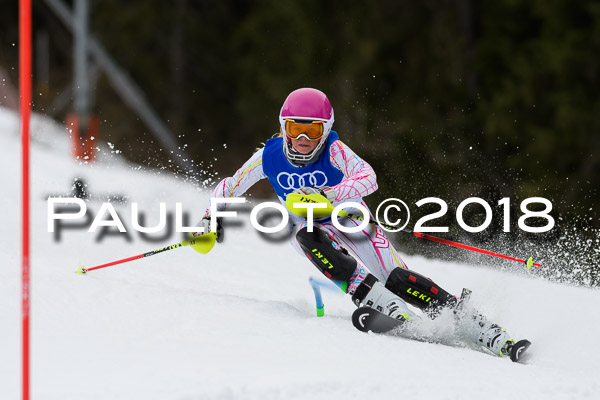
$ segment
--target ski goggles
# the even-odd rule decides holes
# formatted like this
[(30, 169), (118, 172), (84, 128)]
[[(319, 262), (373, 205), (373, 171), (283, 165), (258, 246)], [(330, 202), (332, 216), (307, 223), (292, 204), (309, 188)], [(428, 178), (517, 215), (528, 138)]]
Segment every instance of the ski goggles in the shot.
[(312, 121), (300, 122), (290, 119), (285, 119), (285, 130), (288, 137), (292, 139), (298, 139), (302, 135), (306, 136), (309, 140), (313, 141), (318, 140), (322, 138), (324, 134), (324, 121)]

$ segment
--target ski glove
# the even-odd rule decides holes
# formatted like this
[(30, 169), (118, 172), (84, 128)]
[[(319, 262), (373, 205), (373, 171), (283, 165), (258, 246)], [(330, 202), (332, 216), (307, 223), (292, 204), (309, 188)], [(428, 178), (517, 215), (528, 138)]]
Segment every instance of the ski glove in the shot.
[[(207, 215), (195, 226), (203, 228), (203, 232), (193, 232), (190, 236), (195, 237), (211, 232), (211, 215)], [(217, 216), (217, 227), (216, 234), (217, 232), (217, 237), (216, 241), (219, 243), (223, 243), (223, 237), (222, 218)]]
[(328, 200), (332, 203), (334, 202), (337, 195), (335, 189), (327, 187), (318, 188), (312, 187), (304, 187), (297, 189), (293, 192), (304, 195), (317, 194), (323, 195)]

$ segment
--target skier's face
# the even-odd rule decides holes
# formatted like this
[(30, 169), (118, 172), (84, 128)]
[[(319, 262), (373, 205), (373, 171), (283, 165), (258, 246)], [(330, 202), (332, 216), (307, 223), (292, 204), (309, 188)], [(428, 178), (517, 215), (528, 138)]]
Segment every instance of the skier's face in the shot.
[(315, 149), (319, 142), (318, 140), (312, 141), (303, 136), (302, 136), (297, 139), (291, 139), (292, 145), (294, 150), (301, 154), (309, 154)]

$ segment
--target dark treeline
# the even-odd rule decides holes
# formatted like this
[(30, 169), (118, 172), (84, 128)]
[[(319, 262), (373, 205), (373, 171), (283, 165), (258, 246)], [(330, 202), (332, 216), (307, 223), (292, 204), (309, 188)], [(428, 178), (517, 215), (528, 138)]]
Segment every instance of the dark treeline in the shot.
[[(222, 177), (232, 174), (259, 144), (278, 130), (278, 112), (287, 94), (298, 87), (315, 86), (328, 94), (336, 112), (335, 128), (346, 142), (376, 168), (381, 190), (367, 200), (373, 206), (386, 197), (398, 197), (411, 204), (416, 218), (436, 210), (436, 206), (419, 208), (413, 204), (426, 196), (442, 197), (449, 205), (448, 215), (429, 224), (452, 226), (449, 237), (482, 245), (501, 236), (507, 252), (512, 249), (510, 242), (557, 243), (575, 226), (589, 243), (584, 263), (598, 266), (598, 189), (600, 182), (600, 2), (588, 1), (472, 1), (192, 1), (180, 0), (160, 2), (106, 0), (91, 2), (91, 32), (140, 86), (151, 103), (206, 173), (201, 179)], [(122, 103), (101, 74), (95, 84), (95, 109), (102, 119), (102, 138), (114, 143), (136, 162), (155, 167), (172, 165), (152, 140), (147, 128)], [(71, 74), (71, 36), (41, 1), (34, 4), (35, 33), (49, 32), (51, 46), (49, 79), (38, 84), (47, 96), (36, 96), (36, 109), (63, 118), (68, 110), (49, 109), (53, 98), (69, 85)], [(547, 234), (516, 234), (520, 201), (537, 195), (552, 201), (557, 227)], [(473, 196), (484, 198), (494, 209), (493, 227), (476, 236), (460, 236), (454, 213), (460, 201)], [(16, 4), (12, 12), (1, 15), (0, 63), (16, 83), (17, 47)], [(512, 234), (502, 233), (502, 208), (496, 203), (505, 196), (511, 199)], [(482, 223), (482, 207), (469, 206), (464, 217), (472, 226)], [(587, 282), (598, 283), (597, 270), (583, 279)], [(529, 219), (528, 224), (545, 225), (544, 219)], [(413, 251), (437, 251), (428, 244)]]

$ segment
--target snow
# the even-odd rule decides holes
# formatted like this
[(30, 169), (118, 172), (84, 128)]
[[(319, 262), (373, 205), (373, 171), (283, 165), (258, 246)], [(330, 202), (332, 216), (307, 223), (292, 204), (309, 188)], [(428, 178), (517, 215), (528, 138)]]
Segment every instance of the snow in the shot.
[[(455, 294), (465, 285), (473, 290), (472, 303), (518, 338), (529, 338), (533, 343), (527, 363), (517, 364), (474, 350), (358, 332), (349, 322), (353, 306), (346, 295), (324, 292), (326, 316), (316, 318), (314, 298), (307, 278), (320, 274), (285, 242), (266, 241), (250, 226), (248, 213), (240, 213), (238, 225), (227, 229), (225, 243), (217, 245), (212, 252), (204, 256), (186, 247), (79, 276), (74, 272), (80, 264), (90, 267), (156, 249), (182, 240), (179, 233), (154, 244), (143, 240), (137, 232), (130, 231), (131, 242), (114, 235), (97, 240), (98, 234), (79, 230), (65, 230), (59, 243), (47, 229), (47, 194), (67, 194), (74, 177), (84, 177), (92, 193), (126, 193), (130, 202), (114, 205), (127, 228), (131, 229), (131, 202), (136, 202), (148, 216), (147, 226), (157, 223), (159, 202), (165, 202), (171, 212), (179, 201), (194, 223), (203, 212), (209, 193), (189, 183), (129, 165), (102, 144), (101, 162), (85, 166), (71, 159), (65, 128), (42, 116), (34, 116), (32, 148), (32, 265), (31, 362), (32, 398), (39, 399), (388, 399), (411, 398), (464, 399), (600, 399), (600, 359), (596, 345), (600, 327), (600, 292), (478, 266), (410, 257), (404, 257), (411, 268), (430, 277)], [(20, 150), (17, 115), (0, 107), (0, 149), (2, 229), (0, 239), (0, 393), (1, 399), (20, 399), (21, 383), (20, 238)], [(88, 202), (93, 217), (101, 203)]]

